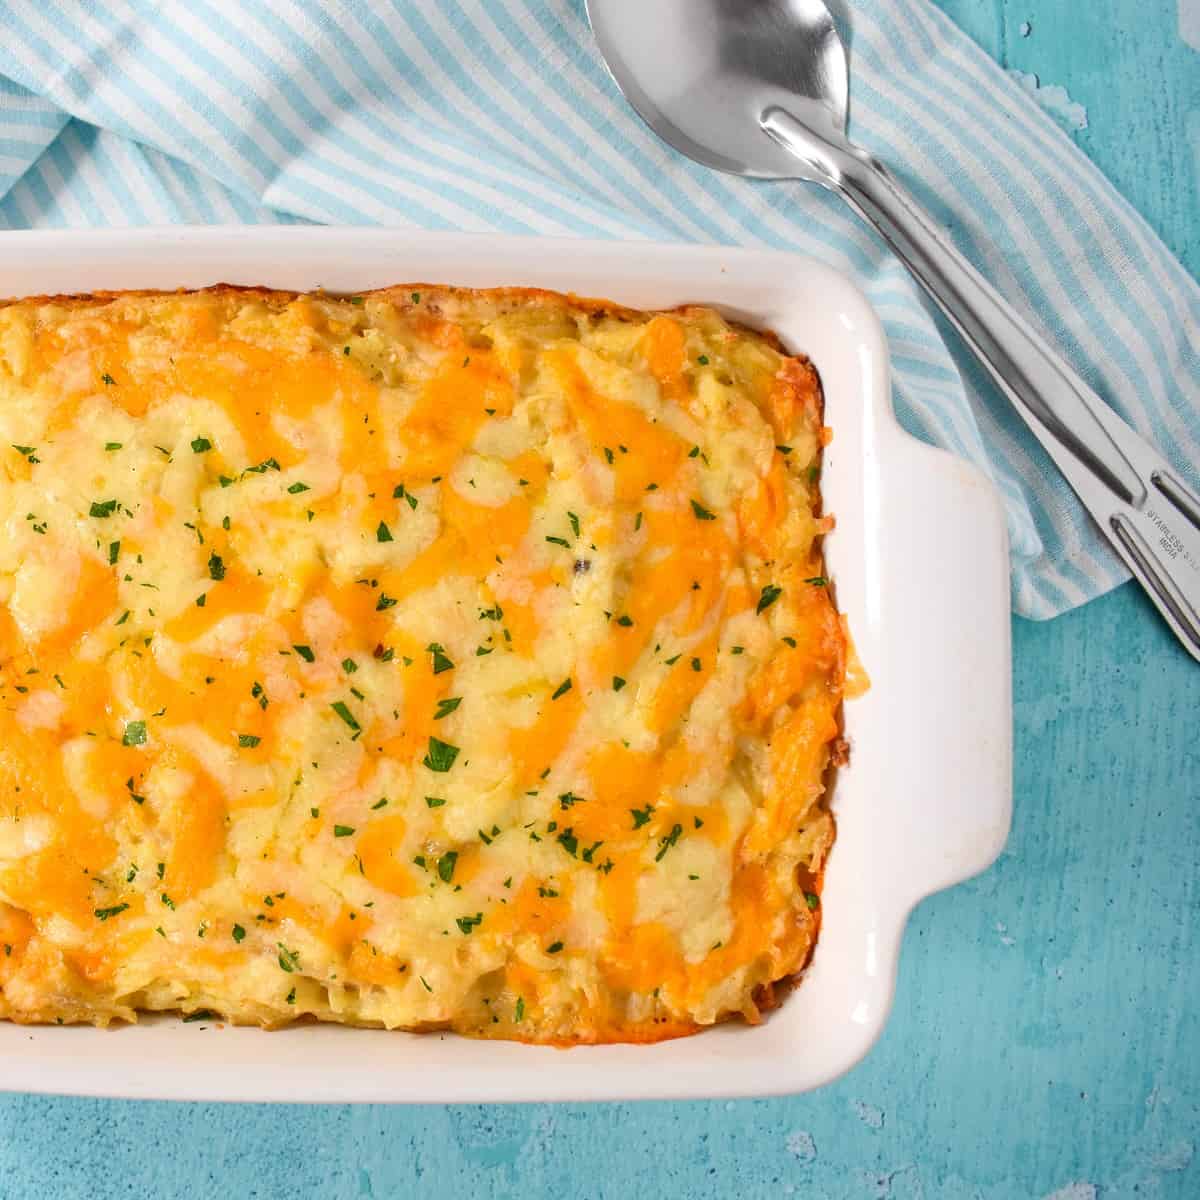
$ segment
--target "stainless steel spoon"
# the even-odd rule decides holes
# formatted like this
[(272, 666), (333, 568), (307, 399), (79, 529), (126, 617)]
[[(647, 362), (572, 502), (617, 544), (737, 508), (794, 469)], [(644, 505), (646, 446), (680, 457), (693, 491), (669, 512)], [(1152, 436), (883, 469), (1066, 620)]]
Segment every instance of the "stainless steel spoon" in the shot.
[(1192, 656), (1200, 662), (1200, 499), (1156, 450), (1128, 426), (974, 268), (884, 166), (846, 138), (848, 78), (845, 50), (823, 0), (586, 0), (593, 31), (617, 85), (648, 125), (671, 146), (710, 167), (756, 178), (805, 180), (836, 191), (877, 231), (928, 292), (1038, 438), (1115, 549)]

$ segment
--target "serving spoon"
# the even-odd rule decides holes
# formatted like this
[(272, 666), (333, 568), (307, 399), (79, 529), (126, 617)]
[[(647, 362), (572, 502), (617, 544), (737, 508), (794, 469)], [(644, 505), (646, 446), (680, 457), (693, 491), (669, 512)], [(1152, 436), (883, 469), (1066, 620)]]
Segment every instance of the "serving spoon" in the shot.
[(819, 184), (841, 195), (879, 234), (919, 281), (1037, 437), (1116, 551), (1191, 655), (1200, 662), (1200, 499), (1161, 455), (1093, 392), (1073, 369), (976, 270), (885, 166), (846, 138), (848, 75), (845, 49), (823, 0), (587, 0), (587, 11), (597, 42), (618, 87), (649, 127), (673, 147), (710, 168), (760, 179), (796, 179)]

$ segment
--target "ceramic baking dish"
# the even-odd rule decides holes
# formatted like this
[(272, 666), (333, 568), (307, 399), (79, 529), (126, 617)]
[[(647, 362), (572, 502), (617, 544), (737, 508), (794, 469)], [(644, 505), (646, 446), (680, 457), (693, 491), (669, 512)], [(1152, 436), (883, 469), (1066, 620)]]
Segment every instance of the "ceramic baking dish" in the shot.
[(822, 936), (802, 985), (759, 1027), (729, 1024), (672, 1043), (558, 1049), (439, 1036), (309, 1025), (273, 1032), (159, 1018), (116, 1029), (22, 1027), (0, 1022), (0, 1089), (173, 1099), (406, 1102), (676, 1098), (790, 1093), (819, 1086), (858, 1062), (880, 1034), (890, 1008), (904, 923), (918, 900), (984, 870), (1004, 846), (1011, 813), (1011, 720), (1008, 561), (1004, 515), (995, 490), (973, 467), (916, 441), (899, 429), (890, 406), (888, 354), (881, 326), (856, 286), (824, 265), (782, 253), (710, 247), (625, 244), (356, 229), (239, 227), (0, 234), (0, 296), (199, 286), (220, 282), (351, 292), (399, 282), (540, 286), (652, 308), (702, 301), (749, 325), (775, 330), (789, 348), (810, 354), (822, 376), (834, 439), (825, 454), (824, 499), (838, 526), (827, 540), (828, 567), (872, 688), (845, 708), (852, 760), (837, 776), (832, 800), (839, 831), (826, 876)]

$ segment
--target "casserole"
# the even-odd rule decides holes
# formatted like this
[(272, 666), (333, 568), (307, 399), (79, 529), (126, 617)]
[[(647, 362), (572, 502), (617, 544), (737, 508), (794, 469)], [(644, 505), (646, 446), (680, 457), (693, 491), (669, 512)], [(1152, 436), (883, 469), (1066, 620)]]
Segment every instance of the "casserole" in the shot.
[(846, 642), (820, 557), (821, 392), (812, 364), (698, 306), (654, 314), (532, 289), (457, 289), (412, 282), (349, 296), (228, 287), (7, 301), (0, 310), (0, 488), (0, 914), (0, 1016), (27, 1024), (132, 1022), (140, 1009), (273, 1027), (305, 1019), (552, 1044), (663, 1040), (739, 1015), (754, 1023), (808, 960), (820, 919), (820, 879), (834, 824), (823, 801), (825, 770), (838, 742)]
[(583, 1099), (763, 1094), (812, 1088), (845, 1070), (867, 1051), (887, 1018), (904, 920), (918, 899), (985, 868), (1000, 850), (1009, 827), (1011, 783), (1007, 553), (1002, 510), (993, 490), (974, 469), (912, 440), (897, 427), (888, 402), (886, 348), (878, 322), (852, 284), (827, 269), (793, 256), (751, 251), (345, 230), (251, 229), (9, 234), (0, 248), (6, 295), (62, 293), (105, 289), (198, 287), (218, 282), (351, 292), (404, 279), (438, 279), (464, 286), (524, 285), (602, 296), (648, 310), (701, 301), (746, 324), (775, 331), (788, 349), (810, 354), (822, 378), (834, 441), (825, 452), (824, 503), (839, 521), (826, 546), (829, 571), (873, 687), (848, 712), (852, 765), (839, 774), (832, 801), (840, 835), (826, 874), (822, 939), (803, 986), (761, 1027), (721, 1027), (699, 1038), (650, 1046), (618, 1045), (559, 1050), (430, 1036), (299, 1027), (272, 1034), (158, 1020), (110, 1034), (86, 1028), (0, 1028), (4, 1088), (199, 1099), (409, 1100)]

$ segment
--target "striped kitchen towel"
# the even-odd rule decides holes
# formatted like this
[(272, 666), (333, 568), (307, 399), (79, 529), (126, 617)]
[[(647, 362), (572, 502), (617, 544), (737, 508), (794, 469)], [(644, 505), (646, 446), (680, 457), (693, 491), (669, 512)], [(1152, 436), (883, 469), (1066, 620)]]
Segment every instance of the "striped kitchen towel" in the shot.
[[(310, 0), (73, 3), (68, 0), (3, 0), (0, 9), (0, 226), (254, 222), (377, 223), (423, 227), (770, 246), (808, 253), (858, 278), (884, 320), (894, 357), (896, 407), (909, 430), (976, 462), (997, 482), (1006, 501), (1012, 540), (1014, 605), (1023, 615), (1051, 617), (1115, 586), (1126, 574), (1025, 428), (941, 330), (902, 267), (834, 198), (805, 185), (751, 182), (706, 171), (656, 142), (615, 91), (590, 37), (582, 0)], [(981, 269), (1068, 354), (1089, 382), (1195, 482), (1200, 455), (1200, 289), (1144, 223), (1031, 98), (926, 0), (856, 0), (851, 7), (853, 135), (895, 168)]]

